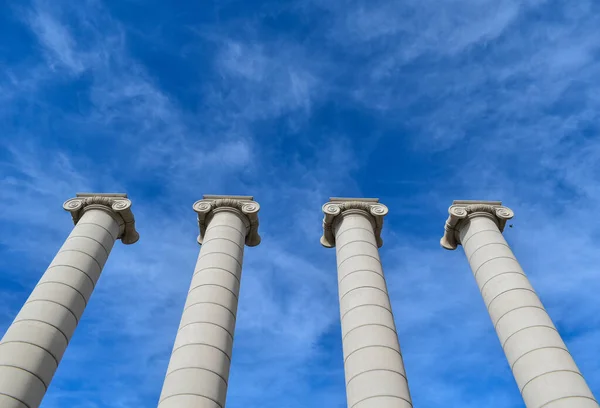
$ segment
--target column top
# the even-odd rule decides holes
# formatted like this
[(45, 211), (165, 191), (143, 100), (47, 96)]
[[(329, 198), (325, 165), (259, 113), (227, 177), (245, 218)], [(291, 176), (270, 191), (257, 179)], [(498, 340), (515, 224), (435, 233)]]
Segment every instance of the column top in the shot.
[(229, 195), (203, 195), (203, 199), (194, 203), (193, 208), (198, 215), (198, 222), (200, 233), (198, 237), (198, 242), (202, 244), (208, 223), (209, 218), (214, 211), (218, 209), (229, 209), (241, 215), (247, 230), (245, 241), (246, 245), (251, 246), (256, 246), (262, 241), (258, 231), (259, 222), (258, 217), (258, 213), (260, 209), (260, 205), (254, 200), (253, 196)]
[(375, 236), (378, 247), (383, 246), (383, 241), (381, 238), (381, 233), (383, 226), (383, 217), (388, 214), (388, 208), (384, 205), (380, 203), (378, 198), (351, 198), (331, 197), (329, 201), (322, 206), (322, 210), (324, 214), (323, 225), (323, 235), (320, 240), (321, 244), (325, 247), (330, 248), (335, 247), (335, 235), (333, 231), (333, 227), (336, 217), (346, 211), (353, 210), (361, 210), (366, 213), (373, 226)]
[(120, 225), (120, 235), (116, 238), (121, 239), (123, 244), (133, 244), (139, 240), (139, 234), (136, 230), (135, 225), (135, 220), (131, 208), (132, 204), (126, 193), (76, 193), (76, 197), (68, 200), (63, 204), (63, 208), (71, 213), (75, 226), (88, 208), (93, 205), (105, 207), (111, 211), (112, 215), (116, 218)]
[(484, 215), (492, 218), (498, 226), (501, 233), (504, 230), (507, 220), (513, 218), (514, 213), (510, 208), (503, 206), (501, 201), (456, 200), (455, 199), (448, 210), (449, 216), (445, 224), (444, 230), (444, 234), (440, 241), (442, 247), (449, 250), (455, 250), (460, 243), (458, 236), (463, 220), (479, 215)]

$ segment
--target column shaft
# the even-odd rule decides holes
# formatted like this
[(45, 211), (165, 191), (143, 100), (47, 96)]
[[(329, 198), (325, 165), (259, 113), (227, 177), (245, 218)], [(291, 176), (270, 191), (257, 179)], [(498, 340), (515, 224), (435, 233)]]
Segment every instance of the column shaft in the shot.
[(402, 357), (374, 231), (368, 214), (361, 210), (349, 210), (339, 215), (335, 227), (335, 235), (344, 361), (348, 408), (408, 408), (412, 405)]
[(217, 209), (207, 226), (176, 338), (159, 403), (159, 408), (223, 408), (225, 404), (231, 358), (246, 233), (246, 226), (236, 210)]
[(119, 224), (108, 210), (90, 208), (83, 215), (57, 254), (0, 342), (0, 407), (5, 408), (35, 408), (39, 406), (85, 308), (110, 252), (119, 234)]
[(546, 311), (491, 215), (484, 214), (474, 216), (460, 225), (460, 240), (509, 363), (527, 408), (597, 408), (598, 404), (595, 399)]

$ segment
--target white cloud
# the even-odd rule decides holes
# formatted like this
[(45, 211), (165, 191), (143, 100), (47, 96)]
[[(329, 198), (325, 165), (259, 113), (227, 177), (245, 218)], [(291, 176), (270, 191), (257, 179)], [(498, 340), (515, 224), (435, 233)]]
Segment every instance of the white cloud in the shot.
[(68, 30), (65, 26), (55, 19), (45, 10), (40, 8), (36, 8), (29, 18), (29, 23), (32, 29), (37, 35), (39, 40), (49, 53), (48, 57), (51, 69), (54, 69), (57, 64), (66, 68), (74, 74), (79, 74), (86, 69), (85, 63), (80, 60), (75, 49), (75, 43)]
[(257, 43), (250, 40), (234, 40), (226, 38), (219, 40), (221, 50), (216, 61), (216, 66), (224, 76), (223, 91), (214, 95), (214, 102), (222, 106), (251, 121), (296, 113), (309, 114), (314, 100), (321, 96), (324, 86), (313, 73), (314, 68), (303, 51), (293, 44), (267, 43)]
[(384, 41), (391, 46), (394, 52), (405, 60), (414, 59), (425, 53), (446, 54), (455, 54), (464, 50), (473, 45), (493, 40), (499, 36), (515, 21), (522, 10), (539, 5), (542, 1), (532, 1), (520, 2), (512, 0), (495, 1), (487, 0), (455, 0), (442, 2), (409, 0), (401, 3), (381, 1), (369, 2), (358, 1), (316, 2), (319, 6), (332, 10), (337, 17), (331, 31), (332, 37), (342, 43), (350, 46), (357, 41), (363, 42)]

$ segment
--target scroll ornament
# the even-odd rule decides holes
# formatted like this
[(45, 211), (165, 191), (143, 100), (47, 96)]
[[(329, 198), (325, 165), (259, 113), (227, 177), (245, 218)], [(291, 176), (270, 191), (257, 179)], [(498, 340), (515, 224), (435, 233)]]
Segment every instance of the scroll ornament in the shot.
[(440, 243), (445, 249), (454, 250), (461, 242), (457, 239), (461, 224), (463, 220), (467, 219), (470, 215), (478, 213), (486, 213), (492, 215), (498, 226), (501, 233), (503, 231), (507, 221), (514, 217), (514, 213), (510, 208), (502, 206), (500, 202), (492, 204), (484, 203), (473, 203), (471, 204), (456, 202), (448, 209), (449, 216), (445, 224), (445, 231)]
[(369, 217), (373, 226), (378, 248), (384, 244), (381, 238), (381, 233), (383, 226), (383, 217), (388, 214), (389, 210), (385, 205), (376, 202), (356, 201), (346, 201), (344, 202), (329, 202), (323, 205), (322, 209), (324, 214), (323, 225), (323, 235), (320, 240), (321, 244), (328, 248), (335, 247), (335, 236), (333, 228), (335, 218), (345, 211), (352, 210), (362, 210), (368, 213), (372, 217)]
[(200, 233), (198, 237), (198, 242), (202, 244), (207, 227), (210, 215), (215, 209), (224, 208), (230, 208), (239, 211), (245, 217), (243, 218), (247, 232), (245, 240), (246, 245), (251, 246), (256, 246), (260, 244), (261, 238), (258, 232), (259, 221), (258, 220), (258, 213), (260, 209), (260, 205), (256, 202), (251, 200), (247, 200), (230, 198), (221, 198), (217, 199), (205, 199), (197, 201), (193, 206), (194, 211), (198, 214), (198, 222)]
[(68, 200), (62, 205), (66, 211), (70, 212), (75, 226), (79, 221), (88, 207), (93, 205), (105, 207), (109, 211), (111, 211), (119, 223), (120, 227), (120, 233), (118, 237), (125, 244), (133, 244), (139, 240), (139, 234), (136, 230), (135, 225), (135, 220), (131, 208), (132, 203), (125, 194), (119, 195), (96, 195), (95, 194), (78, 194), (77, 197)]

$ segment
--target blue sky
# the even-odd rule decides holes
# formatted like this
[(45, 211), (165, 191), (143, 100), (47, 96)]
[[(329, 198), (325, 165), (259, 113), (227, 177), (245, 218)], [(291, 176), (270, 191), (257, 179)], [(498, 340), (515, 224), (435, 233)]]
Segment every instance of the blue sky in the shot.
[(4, 332), (71, 229), (71, 219), (61, 204), (79, 191), (128, 192), (142, 239), (132, 247), (117, 244), (41, 407), (119, 408), (156, 406), (197, 254), (197, 225), (191, 205), (204, 194), (250, 194), (261, 204), (261, 245), (246, 251), (227, 408), (345, 408), (345, 398), (334, 251), (320, 247), (322, 204), (331, 196), (379, 197), (390, 209), (383, 232), (382, 256), (415, 407), (507, 408), (524, 407), (462, 250), (447, 252), (438, 245), (452, 199), (499, 199), (515, 211), (514, 227), (504, 233), (596, 395), (600, 395), (600, 280), (599, 276), (600, 200), (600, 3), (593, 0), (398, 0), (188, 1), (130, 0), (2, 0), (0, 10), (0, 332)]

